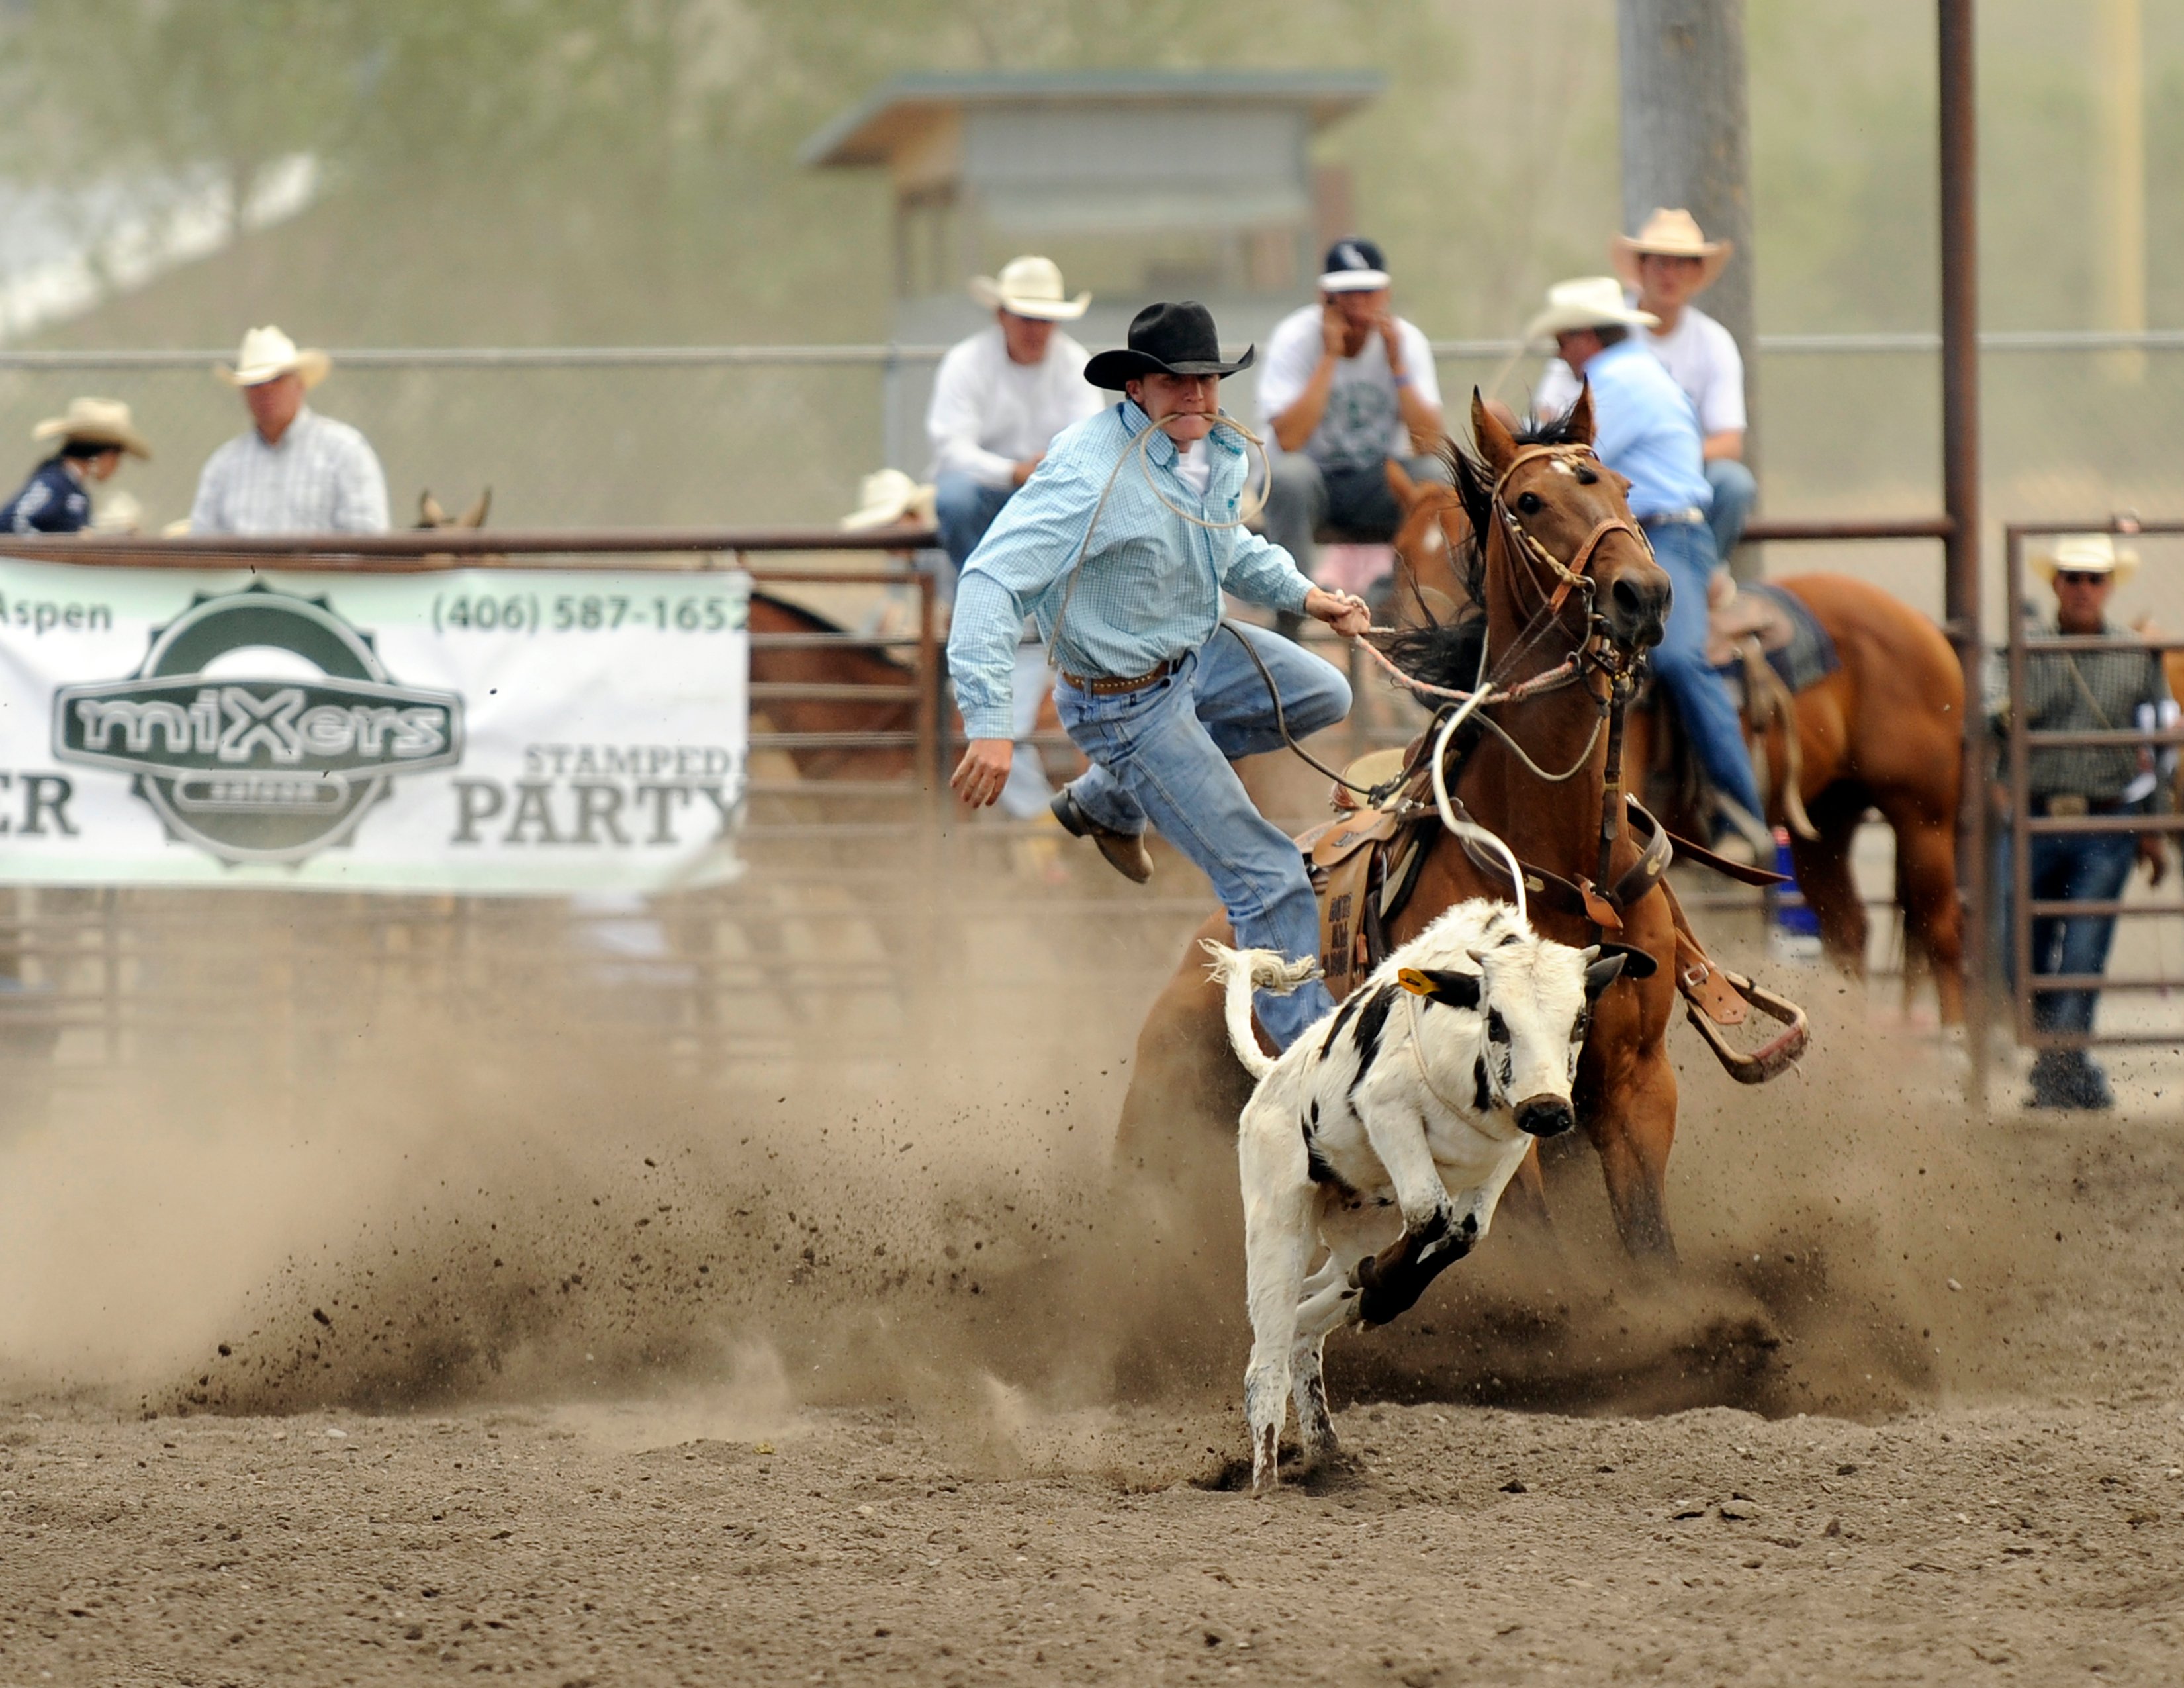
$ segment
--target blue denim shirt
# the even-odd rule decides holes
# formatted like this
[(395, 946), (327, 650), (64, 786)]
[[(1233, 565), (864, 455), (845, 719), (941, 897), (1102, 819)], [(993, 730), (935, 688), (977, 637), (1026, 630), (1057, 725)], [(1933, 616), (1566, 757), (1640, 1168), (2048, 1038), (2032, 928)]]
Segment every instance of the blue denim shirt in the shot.
[(1628, 338), (1600, 352), (1586, 364), (1583, 373), (1591, 387), (1596, 430), (1595, 451), (1603, 464), (1632, 481), (1628, 503), (1634, 515), (1643, 518), (1689, 509), (1710, 510), (1713, 494), (1703, 469), (1702, 434), (1692, 403), (1634, 331)]
[[(1013, 738), (1011, 694), (1016, 651), (1025, 616), (1032, 616), (1063, 671), (1095, 677), (1133, 677), (1203, 644), (1217, 629), (1223, 592), (1275, 610), (1299, 612), (1312, 586), (1284, 549), (1240, 527), (1206, 529), (1184, 521), (1161, 500), (1213, 522), (1235, 519), (1250, 465), (1245, 446), (1231, 429), (1217, 428), (1206, 442), (1212, 472), (1202, 500), (1177, 474), (1178, 448), (1165, 432), (1156, 432), (1139, 460), (1117, 465), (1149, 423), (1145, 413), (1127, 398), (1057, 434), (1039, 467), (1005, 506), (966, 564), (957, 590), (948, 657), (968, 737)], [(1080, 565), (1078, 555), (1111, 476), (1113, 481)]]

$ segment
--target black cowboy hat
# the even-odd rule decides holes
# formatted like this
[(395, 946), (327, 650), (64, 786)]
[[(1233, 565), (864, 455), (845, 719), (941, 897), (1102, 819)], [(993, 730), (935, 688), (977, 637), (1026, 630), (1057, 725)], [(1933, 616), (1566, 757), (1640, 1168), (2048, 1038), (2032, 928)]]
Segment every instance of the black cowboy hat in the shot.
[(1141, 310), (1130, 323), (1127, 348), (1108, 350), (1095, 355), (1084, 367), (1084, 378), (1095, 387), (1120, 391), (1128, 381), (1153, 372), (1177, 376), (1229, 376), (1252, 365), (1256, 348), (1248, 347), (1239, 359), (1223, 362), (1212, 315), (1204, 304), (1195, 301), (1156, 303)]

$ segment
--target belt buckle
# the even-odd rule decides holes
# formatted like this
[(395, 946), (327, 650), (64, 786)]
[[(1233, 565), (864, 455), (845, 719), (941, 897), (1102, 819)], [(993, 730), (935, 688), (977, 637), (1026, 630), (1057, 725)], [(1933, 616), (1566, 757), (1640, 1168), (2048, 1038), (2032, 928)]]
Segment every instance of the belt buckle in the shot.
[(2049, 816), (2066, 818), (2085, 817), (2091, 813), (2091, 799), (2080, 794), (2062, 794), (2051, 796), (2046, 800)]

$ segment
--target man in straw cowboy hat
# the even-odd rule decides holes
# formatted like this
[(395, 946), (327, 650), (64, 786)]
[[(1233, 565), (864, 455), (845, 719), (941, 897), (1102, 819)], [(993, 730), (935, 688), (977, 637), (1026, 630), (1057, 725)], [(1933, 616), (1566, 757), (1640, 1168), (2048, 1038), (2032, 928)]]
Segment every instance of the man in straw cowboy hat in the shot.
[[(1611, 244), (1612, 264), (1641, 309), (1658, 320), (1640, 338), (1691, 401), (1699, 418), (1706, 476), (1714, 493), (1708, 515), (1719, 557), (1726, 560), (1738, 543), (1757, 492), (1756, 481), (1741, 460), (1747, 419), (1743, 363), (1735, 338), (1723, 325), (1689, 302), (1714, 282), (1734, 253), (1733, 242), (1708, 240), (1687, 209), (1656, 208), (1636, 236), (1616, 236)], [(1535, 400), (1542, 413), (1566, 409), (1576, 394), (1576, 378), (1563, 364), (1550, 365)]]
[(148, 460), (149, 446), (134, 426), (129, 405), (120, 401), (81, 396), (71, 400), (64, 415), (39, 421), (31, 432), (34, 442), (59, 441), (58, 449), (40, 464), (20, 490), (0, 511), (0, 530), (14, 533), (79, 532), (92, 525), (91, 487), (116, 473), (125, 454)]
[(1088, 354), (1059, 324), (1080, 319), (1090, 303), (1089, 292), (1067, 297), (1059, 268), (1044, 256), (1025, 255), (1012, 259), (996, 277), (975, 276), (968, 285), (973, 297), (994, 311), (994, 324), (951, 348), (939, 364), (927, 417), (939, 532), (952, 564), (960, 570), (1004, 505), (1032, 474), (1056, 434), (1101, 409), (1100, 398), (1081, 375)]
[(389, 522), (385, 476), (370, 444), (355, 427), (318, 415), (304, 403), (304, 393), (324, 379), (332, 365), (326, 352), (298, 348), (281, 329), (269, 326), (247, 331), (235, 365), (215, 369), (219, 379), (240, 391), (254, 426), (215, 449), (203, 470), (189, 521), (193, 534), (247, 534), (386, 531)]
[[(1275, 694), (1290, 733), (1298, 738), (1341, 720), (1350, 709), (1350, 687), (1335, 668), (1274, 633), (1222, 622), (1223, 592), (1279, 611), (1309, 614), (1354, 637), (1369, 621), (1362, 602), (1313, 587), (1284, 550), (1243, 528), (1247, 433), (1219, 414), (1219, 379), (1251, 365), (1253, 351), (1224, 359), (1212, 315), (1201, 303), (1153, 304), (1132, 320), (1127, 347), (1091, 359), (1084, 376), (1122, 399), (1061, 434), (971, 558), (959, 586), (949, 654), (970, 744), (950, 783), (971, 806), (993, 803), (1011, 772), (1014, 655), (1024, 617), (1034, 616), (1061, 674), (1054, 694), (1062, 726), (1093, 766), (1056, 797), (1054, 812), (1071, 833), (1092, 838), (1117, 871), (1142, 883), (1153, 869), (1142, 835), (1150, 823), (1209, 875), (1242, 944), (1301, 959), (1318, 954), (1318, 915), (1304, 861), (1292, 841), (1257, 812), (1230, 763), (1281, 745)], [(1333, 1005), (1316, 983), (1287, 997), (1260, 994), (1261, 1024), (1284, 1047)]]
[[(2178, 712), (2153, 650), (2036, 650), (2025, 663), (2025, 727), (2031, 731), (2153, 733), (2176, 726)], [(2028, 797), (2033, 815), (2070, 817), (2139, 814), (2167, 811), (2176, 752), (2150, 745), (2032, 747), (2028, 767)], [(2166, 872), (2166, 845), (2158, 832), (2040, 834), (2031, 840), (2028, 888), (2033, 901), (2113, 901), (2121, 898), (2136, 861), (2144, 863), (2156, 884)], [(2103, 532), (2059, 538), (2033, 565), (2051, 583), (2058, 604), (2055, 621), (2044, 633), (2109, 639), (2120, 636), (2105, 616), (2115, 588), (2134, 571), (2139, 560)], [(2104, 971), (2115, 922), (2110, 916), (2036, 918), (2031, 927), (2032, 973), (2096, 976)], [(2082, 1047), (2042, 1050), (2034, 1061), (2031, 1106), (2099, 1110), (2113, 1103), (2106, 1076)], [(2081, 1036), (2091, 1033), (2098, 993), (2070, 990), (2044, 993), (2034, 998), (2034, 1023), (2046, 1032)], [(2013, 884), (2008, 833), (2003, 833), (1998, 879), (2007, 896)], [(2005, 725), (2007, 697), (1997, 699), (1996, 725)], [(2006, 943), (2001, 950), (2014, 967), (2015, 957)]]
[(1763, 807), (1727, 683), (1706, 660), (1708, 587), (1718, 562), (1706, 516), (1712, 493), (1703, 471), (1698, 420), (1690, 402), (1663, 367), (1631, 334), (1654, 324), (1652, 314), (1627, 304), (1615, 277), (1598, 276), (1560, 282), (1549, 290), (1546, 306), (1525, 330), (1528, 342), (1551, 337), (1563, 363), (1591, 386), (1596, 454), (1602, 464), (1627, 479), (1629, 504), (1674, 588), (1663, 641), (1651, 654), (1652, 670), (1674, 704), (1705, 772), (1736, 830), (1758, 849), (1772, 849), (1763, 827)]
[(1401, 462), (1413, 478), (1448, 478), (1438, 454), (1444, 431), (1441, 401), (1429, 345), (1421, 330), (1392, 313), (1386, 259), (1373, 241), (1354, 237), (1334, 242), (1325, 256), (1317, 301), (1287, 315), (1274, 329), (1256, 393), (1261, 415), (1279, 450), (1271, 463), (1265, 525), (1268, 538), (1288, 550), (1307, 576), (1317, 573), (1314, 533), (1328, 523), (1362, 543), (1390, 541), (1403, 520), (1385, 472), (1390, 459)]

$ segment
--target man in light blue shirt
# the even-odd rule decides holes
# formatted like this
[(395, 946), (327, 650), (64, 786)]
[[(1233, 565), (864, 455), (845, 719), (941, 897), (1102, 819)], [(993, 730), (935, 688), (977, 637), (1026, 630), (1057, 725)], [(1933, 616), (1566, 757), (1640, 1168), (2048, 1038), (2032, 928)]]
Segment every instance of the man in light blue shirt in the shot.
[[(958, 588), (948, 655), (970, 744), (950, 783), (970, 806), (994, 802), (1012, 764), (1011, 690), (1019, 628), (1032, 616), (1061, 675), (1055, 694), (1061, 724), (1093, 766), (1056, 798), (1053, 812), (1070, 833), (1094, 839), (1108, 861), (1139, 883), (1152, 872), (1142, 835), (1150, 823), (1208, 874), (1241, 944), (1301, 960), (1318, 955), (1318, 915), (1303, 858), (1295, 844), (1257, 812), (1230, 763), (1282, 745), (1270, 684), (1295, 738), (1343, 720), (1351, 703), (1347, 681), (1329, 664), (1264, 630), (1221, 623), (1223, 592), (1279, 611), (1308, 614), (1353, 637), (1370, 621), (1360, 600), (1312, 587), (1283, 549), (1243, 529), (1239, 518), (1249, 462), (1233, 425), (1217, 423), (1219, 377), (1249, 365), (1252, 354), (1224, 362), (1211, 312), (1195, 302), (1150, 305), (1132, 321), (1128, 348), (1093, 357), (1085, 379), (1126, 398), (1061, 432), (967, 560)], [(1258, 994), (1259, 1022), (1281, 1048), (1334, 1006), (1317, 980), (1289, 995)]]
[(1758, 845), (1765, 838), (1763, 803), (1727, 683), (1706, 661), (1709, 583), (1718, 563), (1707, 515), (1712, 499), (1696, 412), (1674, 378), (1630, 331), (1656, 321), (1651, 315), (1626, 304), (1618, 280), (1606, 276), (1560, 283), (1549, 290), (1547, 309), (1527, 328), (1527, 340), (1552, 335), (1564, 364), (1590, 385), (1595, 426), (1594, 451), (1603, 464), (1630, 482), (1627, 502), (1674, 587), (1665, 636), (1651, 655), (1652, 671), (1674, 702), (1713, 788), (1736, 828)]

